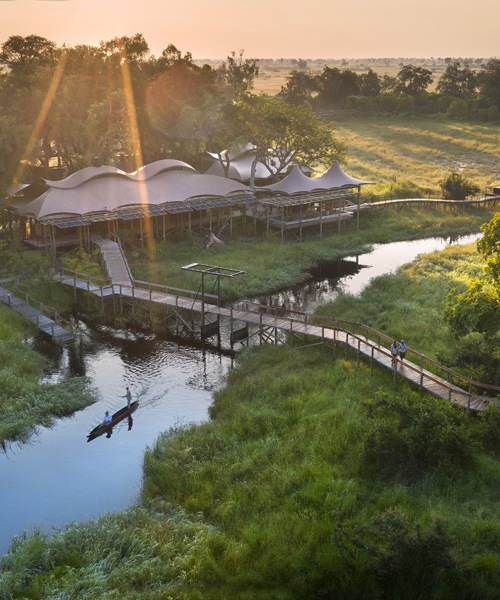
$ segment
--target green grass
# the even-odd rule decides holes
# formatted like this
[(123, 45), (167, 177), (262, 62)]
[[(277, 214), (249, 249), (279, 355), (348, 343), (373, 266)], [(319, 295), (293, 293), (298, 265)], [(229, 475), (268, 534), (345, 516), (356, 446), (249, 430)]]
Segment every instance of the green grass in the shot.
[[(13, 541), (12, 552), (1, 561), (0, 597), (44, 598), (53, 596), (103, 598), (118, 594), (124, 598), (282, 599), (321, 598), (496, 599), (500, 588), (500, 528), (498, 522), (499, 443), (489, 443), (497, 417), (468, 418), (460, 408), (430, 396), (419, 398), (418, 391), (400, 379), (395, 387), (390, 372), (349, 361), (310, 349), (264, 346), (243, 352), (222, 389), (216, 393), (209, 423), (176, 428), (162, 435), (146, 453), (141, 504), (133, 509), (70, 528), (48, 539), (41, 531)], [(482, 267), (472, 246), (447, 248), (444, 252), (425, 255), (395, 274), (378, 278), (359, 299), (340, 299), (341, 308), (355, 316), (365, 306), (376, 324), (383, 318), (391, 332), (402, 322), (408, 328), (431, 313), (419, 342), (437, 350), (446, 338), (443, 326), (438, 324), (439, 306), (449, 284), (464, 286)], [(395, 291), (405, 294), (406, 302), (389, 302)], [(383, 316), (375, 309), (388, 302)]]
[[(355, 364), (310, 350), (264, 347), (247, 351), (228, 377), (227, 386), (216, 394), (211, 421), (199, 426), (178, 428), (164, 434), (146, 454), (143, 506), (81, 525), (49, 538), (38, 532), (24, 540), (14, 540), (11, 553), (2, 559), (1, 597), (47, 598), (52, 596), (102, 598), (118, 594), (124, 598), (270, 598), (290, 599), (334, 597), (343, 598), (495, 598), (500, 582), (498, 573), (500, 529), (497, 524), (499, 459), (469, 444), (466, 469), (457, 461), (452, 477), (431, 466), (413, 482), (400, 476), (384, 477), (362, 468), (366, 438), (384, 422), (368, 416), (362, 402), (378, 397), (384, 388), (394, 404), (403, 403), (425, 411), (432, 423), (434, 407), (443, 403), (449, 413), (480, 439), (480, 423), (467, 419), (460, 409), (435, 398), (420, 399), (404, 382), (393, 388), (390, 374), (377, 369), (371, 377), (367, 364), (356, 369)], [(439, 430), (428, 433), (435, 437), (439, 453)]]
[(255, 297), (286, 289), (308, 278), (312, 269), (323, 261), (333, 261), (369, 251), (372, 244), (425, 238), (435, 236), (463, 235), (479, 231), (481, 225), (490, 220), (494, 213), (483, 209), (460, 214), (433, 210), (422, 210), (407, 208), (403, 210), (370, 211), (362, 214), (359, 231), (351, 225), (343, 229), (340, 235), (333, 233), (322, 239), (310, 238), (301, 243), (281, 243), (274, 239), (260, 239), (246, 238), (207, 248), (203, 239), (195, 237), (189, 240), (155, 244), (153, 255), (137, 250), (128, 251), (127, 258), (134, 278), (185, 289), (199, 289), (201, 276), (183, 271), (180, 267), (195, 262), (246, 271), (247, 274), (221, 282), (221, 295), (224, 300)]
[(51, 426), (57, 418), (69, 415), (96, 401), (95, 392), (86, 378), (75, 378), (56, 384), (40, 384), (39, 380), (46, 365), (45, 359), (25, 345), (23, 338), (34, 333), (34, 326), (7, 307), (0, 305), (0, 443), (3, 447), (8, 441), (25, 441), (31, 436), (38, 426)]
[(360, 322), (397, 340), (404, 339), (409, 347), (431, 358), (437, 359), (441, 356), (450, 356), (450, 351), (456, 343), (453, 333), (442, 318), (448, 292), (453, 288), (460, 290), (466, 289), (470, 279), (482, 276), (485, 263), (477, 252), (474, 244), (449, 246), (442, 251), (420, 255), (414, 262), (404, 265), (394, 274), (383, 275), (373, 279), (367, 287), (358, 295), (343, 294), (333, 301), (324, 304), (316, 310), (317, 314), (350, 321)]
[(353, 119), (336, 123), (336, 136), (347, 144), (349, 154), (345, 168), (349, 174), (376, 183), (375, 187), (367, 186), (363, 192), (368, 196), (378, 196), (390, 192), (391, 188), (406, 181), (412, 181), (421, 192), (422, 197), (441, 197), (439, 183), (453, 171), (460, 171), (468, 179), (479, 185), (482, 192), (499, 184), (500, 174), (498, 170), (498, 140), (500, 136), (500, 124), (457, 123), (441, 119), (380, 118), (376, 119)]

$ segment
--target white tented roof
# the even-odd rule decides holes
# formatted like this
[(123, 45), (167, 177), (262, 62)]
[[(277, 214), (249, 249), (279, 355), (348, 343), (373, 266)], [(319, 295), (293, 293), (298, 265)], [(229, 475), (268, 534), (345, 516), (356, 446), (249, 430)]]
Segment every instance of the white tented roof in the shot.
[[(236, 159), (231, 159), (228, 172), (228, 178), (240, 181), (249, 181), (251, 177), (251, 169), (255, 154), (246, 154)], [(255, 179), (268, 179), (271, 175), (271, 173), (267, 167), (259, 161), (256, 165)], [(223, 177), (225, 176), (224, 170), (218, 159), (204, 172), (207, 174), (215, 175)], [(271, 170), (273, 171), (272, 165)]]
[(277, 183), (266, 186), (262, 186), (260, 189), (269, 190), (273, 192), (289, 194), (300, 193), (323, 189), (328, 190), (349, 187), (355, 187), (370, 183), (347, 175), (341, 168), (337, 160), (335, 161), (330, 169), (320, 177), (310, 178), (306, 176), (301, 172), (300, 168), (295, 165), (287, 176)]
[(314, 180), (304, 175), (298, 166), (294, 165), (288, 175), (279, 182), (267, 186), (263, 186), (259, 189), (269, 190), (275, 192), (290, 194), (311, 191), (317, 188), (313, 184)]
[(349, 186), (347, 187), (370, 184), (371, 182), (358, 179), (350, 176), (343, 171), (337, 159), (327, 172), (312, 180), (317, 182), (318, 188), (327, 189)]
[(208, 196), (221, 197), (236, 193), (248, 194), (249, 190), (247, 186), (233, 180), (199, 173), (194, 170), (164, 170), (147, 179), (141, 178), (117, 176), (116, 171), (111, 168), (106, 174), (101, 166), (99, 176), (91, 178), (80, 176), (80, 185), (65, 188), (51, 185), (50, 189), (20, 210), (19, 214), (40, 220), (73, 215), (81, 216), (114, 211), (124, 208), (136, 207), (157, 206), (172, 203), (180, 203), (199, 196)]
[(144, 166), (132, 173), (127, 173), (113, 166), (89, 167), (83, 169), (59, 181), (44, 180), (47, 185), (52, 188), (69, 189), (77, 187), (94, 179), (101, 178), (107, 178), (111, 176), (121, 177), (127, 179), (145, 181), (152, 178), (165, 171), (178, 170), (189, 170), (197, 172), (192, 166), (182, 161), (171, 159), (163, 159)]

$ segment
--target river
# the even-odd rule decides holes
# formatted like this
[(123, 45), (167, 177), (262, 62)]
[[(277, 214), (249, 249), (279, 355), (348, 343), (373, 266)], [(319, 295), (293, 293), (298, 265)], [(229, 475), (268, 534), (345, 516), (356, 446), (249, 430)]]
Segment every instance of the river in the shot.
[[(142, 480), (142, 463), (145, 448), (154, 444), (159, 434), (175, 426), (206, 421), (214, 390), (223, 384), (225, 375), (231, 366), (231, 358), (215, 349), (181, 345), (154, 335), (145, 335), (104, 328), (84, 328), (75, 346), (61, 350), (39, 339), (32, 341), (36, 348), (52, 357), (53, 367), (45, 376), (48, 381), (57, 381), (70, 375), (88, 375), (101, 395), (99, 401), (69, 418), (61, 419), (51, 428), (41, 428), (26, 445), (11, 444), (0, 456), (0, 478), (2, 482), (0, 497), (1, 528), (0, 533), (0, 554), (7, 553), (12, 537), (40, 526), (47, 532), (74, 521), (81, 522), (131, 505), (139, 497)], [(372, 252), (347, 261), (342, 268), (337, 267), (289, 291), (266, 298), (269, 303), (297, 310), (312, 311), (316, 305), (335, 297), (340, 292), (359, 293), (372, 277), (393, 271), (419, 254), (444, 248), (450, 240), (433, 238), (409, 242), (398, 242), (376, 246)], [(130, 385), (134, 400), (139, 398), (140, 404), (133, 416), (133, 425), (130, 431), (126, 420), (116, 427), (109, 439), (104, 436), (87, 443), (86, 434), (101, 421), (105, 410), (114, 412), (124, 405), (125, 385)], [(477, 235), (460, 239), (461, 244), (477, 239)]]

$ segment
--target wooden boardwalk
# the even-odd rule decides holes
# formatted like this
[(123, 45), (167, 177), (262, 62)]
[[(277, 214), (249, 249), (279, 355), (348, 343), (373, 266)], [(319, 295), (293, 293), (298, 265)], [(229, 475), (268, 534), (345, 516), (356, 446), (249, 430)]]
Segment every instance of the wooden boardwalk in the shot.
[(132, 280), (126, 260), (118, 243), (108, 239), (94, 238), (100, 248), (107, 272), (113, 283), (132, 286)]
[(474, 206), (477, 207), (486, 205), (490, 205), (493, 207), (500, 202), (500, 195), (492, 195), (481, 198), (461, 200), (448, 200), (436, 198), (418, 198), (396, 199), (374, 202), (367, 205), (371, 208), (388, 208), (392, 206), (418, 205), (431, 206), (440, 206), (446, 209), (462, 208)]
[(27, 303), (14, 295), (13, 293), (1, 286), (0, 287), (0, 301), (28, 319), (37, 326), (39, 330), (48, 335), (56, 342), (61, 344), (75, 341), (75, 336), (38, 310), (32, 307)]
[[(407, 359), (403, 362), (398, 360), (393, 367), (388, 341), (388, 348), (363, 336), (352, 333), (343, 327), (315, 323), (319, 318), (314, 315), (287, 311), (289, 316), (271, 314), (275, 308), (247, 303), (241, 307), (220, 307), (215, 304), (156, 289), (163, 287), (152, 284), (147, 288), (134, 285), (114, 284), (99, 286), (64, 275), (57, 275), (59, 282), (93, 293), (103, 299), (116, 296), (133, 303), (149, 303), (150, 309), (155, 305), (173, 309), (178, 315), (181, 310), (201, 314), (203, 322), (206, 315), (214, 315), (219, 319), (223, 318), (229, 322), (231, 332), (242, 323), (255, 328), (260, 343), (277, 339), (277, 331), (282, 332), (293, 338), (300, 338), (307, 341), (336, 349), (341, 343), (346, 353), (350, 349), (356, 351), (359, 361), (362, 356), (369, 359), (372, 368), (375, 363), (391, 370), (394, 374), (394, 382), (399, 376), (418, 386), (420, 390), (430, 392), (436, 396), (457, 403), (469, 410), (478, 411), (485, 410), (490, 403), (497, 401), (493, 398), (473, 394)], [(492, 386), (484, 386), (493, 389), (499, 389)]]

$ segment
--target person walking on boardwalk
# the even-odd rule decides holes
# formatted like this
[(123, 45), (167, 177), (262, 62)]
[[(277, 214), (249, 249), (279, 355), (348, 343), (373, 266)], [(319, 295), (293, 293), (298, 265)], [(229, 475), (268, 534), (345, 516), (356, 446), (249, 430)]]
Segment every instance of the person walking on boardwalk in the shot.
[(399, 345), (400, 355), (401, 361), (404, 361), (405, 355), (406, 357), (407, 347), (405, 343), (404, 340), (401, 340), (400, 347)]
[(127, 399), (127, 408), (130, 409), (131, 405), (132, 396), (130, 390), (128, 386), (126, 386), (126, 393), (123, 397)]
[(390, 348), (392, 357), (392, 365), (394, 365), (396, 363), (398, 355), (398, 344), (396, 340), (394, 340)]

